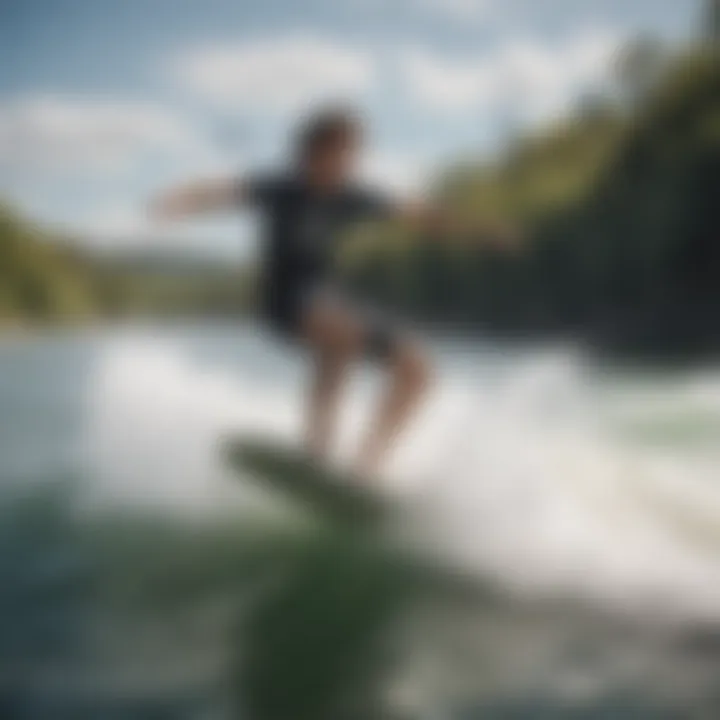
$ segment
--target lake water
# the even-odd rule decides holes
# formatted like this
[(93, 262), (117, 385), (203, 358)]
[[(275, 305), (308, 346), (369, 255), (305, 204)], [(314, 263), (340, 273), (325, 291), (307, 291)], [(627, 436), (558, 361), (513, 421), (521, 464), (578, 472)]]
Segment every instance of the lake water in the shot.
[[(422, 527), (428, 550), (467, 574), (485, 577), (528, 602), (577, 601), (603, 614), (667, 628), (720, 628), (720, 369), (667, 372), (598, 368), (570, 347), (503, 347), (478, 341), (444, 339), (432, 342), (438, 382), (413, 427), (403, 436), (383, 483)], [(271, 512), (263, 495), (241, 481), (223, 465), (217, 442), (228, 434), (259, 433), (291, 441), (299, 435), (306, 362), (250, 326), (134, 327), (5, 338), (0, 344), (0, 478), (8, 489), (73, 479), (83, 512), (151, 511), (177, 518), (241, 516)], [(349, 457), (371, 413), (381, 380), (372, 369), (359, 369), (349, 385), (338, 454)], [(703, 676), (720, 678), (720, 647), (702, 660)], [(672, 656), (675, 675), (692, 667)]]

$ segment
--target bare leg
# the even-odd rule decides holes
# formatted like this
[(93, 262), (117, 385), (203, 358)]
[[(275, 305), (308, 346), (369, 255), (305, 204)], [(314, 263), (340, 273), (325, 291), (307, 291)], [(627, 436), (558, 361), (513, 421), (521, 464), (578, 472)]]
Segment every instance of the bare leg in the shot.
[(350, 358), (342, 354), (319, 350), (316, 357), (315, 375), (313, 379), (308, 402), (308, 409), (306, 425), (306, 446), (313, 457), (323, 459), (327, 457), (332, 439), (340, 392), (350, 364)]
[(327, 457), (332, 440), (340, 394), (349, 369), (361, 346), (362, 334), (359, 327), (347, 316), (335, 308), (317, 306), (306, 320), (305, 333), (308, 341), (315, 354), (315, 374), (310, 391), (306, 424), (306, 443), (308, 450), (313, 456), (323, 460)]
[(410, 344), (399, 347), (391, 366), (390, 386), (381, 402), (379, 413), (362, 447), (358, 463), (360, 472), (364, 475), (371, 475), (376, 472), (394, 440), (406, 425), (428, 385), (430, 375), (428, 365), (421, 353)]

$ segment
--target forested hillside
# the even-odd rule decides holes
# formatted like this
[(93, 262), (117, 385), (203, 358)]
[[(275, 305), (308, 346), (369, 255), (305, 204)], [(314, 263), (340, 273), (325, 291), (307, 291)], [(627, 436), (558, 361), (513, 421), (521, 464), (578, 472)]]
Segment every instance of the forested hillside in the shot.
[(36, 320), (81, 319), (90, 316), (94, 309), (93, 294), (88, 275), (82, 263), (68, 251), (56, 243), (50, 243), (40, 230), (5, 206), (0, 206), (0, 322), (7, 323), (21, 320)]
[(711, 46), (663, 60), (650, 87), (629, 100), (597, 99), (579, 109), (574, 117), (534, 135), (519, 139), (496, 162), (470, 164), (447, 173), (437, 192), (464, 216), (480, 221), (511, 221), (524, 228), (524, 250), (511, 258), (474, 243), (442, 243), (431, 237), (412, 240), (391, 229), (355, 245), (347, 263), (351, 277), (365, 290), (419, 318), (486, 331), (583, 336), (611, 349), (685, 354), (716, 349), (720, 335), (720, 65), (717, 49)]
[(40, 323), (77, 322), (131, 316), (237, 315), (247, 309), (252, 284), (249, 279), (251, 269), (168, 255), (155, 257), (148, 254), (98, 254), (43, 231), (5, 206), (0, 206), (0, 325), (10, 325)]

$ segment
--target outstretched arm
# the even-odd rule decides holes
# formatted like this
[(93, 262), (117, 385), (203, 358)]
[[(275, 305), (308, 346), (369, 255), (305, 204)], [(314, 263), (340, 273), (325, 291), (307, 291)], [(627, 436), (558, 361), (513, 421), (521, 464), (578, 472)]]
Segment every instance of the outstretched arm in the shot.
[(234, 210), (243, 199), (244, 192), (242, 184), (234, 179), (216, 179), (195, 182), (180, 186), (160, 194), (151, 200), (148, 211), (151, 217), (160, 220), (177, 220), (197, 215), (229, 211)]
[(419, 230), (429, 232), (440, 239), (453, 238), (466, 238), (503, 249), (515, 250), (520, 246), (521, 232), (517, 229), (498, 223), (471, 221), (463, 219), (451, 210), (435, 204), (424, 202), (401, 203), (396, 209), (395, 215), (403, 222)]

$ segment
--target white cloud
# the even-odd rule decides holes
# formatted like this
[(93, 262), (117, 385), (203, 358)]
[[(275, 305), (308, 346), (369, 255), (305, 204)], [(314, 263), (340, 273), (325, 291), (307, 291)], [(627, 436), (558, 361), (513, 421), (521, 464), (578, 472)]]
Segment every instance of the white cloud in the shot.
[(165, 237), (164, 229), (151, 223), (146, 216), (142, 207), (135, 207), (128, 205), (110, 205), (94, 211), (78, 220), (74, 225), (73, 230), (90, 241), (93, 246), (101, 248), (106, 247), (114, 248), (119, 245), (139, 245), (145, 242), (155, 243)]
[(72, 222), (62, 224), (66, 231), (94, 249), (110, 251), (145, 251), (175, 253), (190, 249), (209, 256), (236, 256), (243, 245), (248, 243), (250, 231), (247, 218), (206, 219), (201, 221), (173, 223), (157, 222), (149, 218), (144, 203), (139, 202), (120, 204), (109, 203), (79, 216)]
[(530, 121), (543, 120), (563, 111), (578, 94), (601, 83), (606, 76), (610, 60), (619, 46), (618, 37), (609, 32), (594, 31), (583, 33), (568, 41), (551, 44), (534, 40), (516, 40), (508, 42), (489, 54), (467, 58), (450, 58), (422, 48), (409, 48), (401, 54), (401, 66), (404, 78), (415, 100), (431, 111), (448, 114), (477, 111), (492, 112), (507, 111), (516, 113), (519, 118)]
[(411, 0), (420, 10), (426, 10), (433, 15), (441, 17), (454, 22), (476, 24), (483, 21), (487, 18), (488, 8), (487, 0)]
[(401, 69), (412, 97), (427, 109), (445, 113), (450, 113), (470, 110), (487, 98), (492, 87), (486, 64), (473, 61), (466, 62), (448, 59), (423, 48), (410, 48), (401, 55)]
[(385, 12), (389, 10), (397, 12), (412, 20), (419, 16), (424, 19), (457, 25), (469, 25), (476, 29), (478, 24), (486, 22), (490, 17), (489, 13), (491, 0), (343, 0), (353, 10), (371, 14), (376, 16), (380, 12)]
[(260, 112), (278, 112), (297, 111), (309, 103), (330, 99), (350, 99), (366, 93), (371, 88), (374, 75), (374, 64), (370, 54), (328, 41), (309, 37), (293, 36), (281, 39), (262, 39), (235, 45), (211, 46), (190, 51), (175, 63), (174, 72), (182, 85), (196, 94), (220, 107), (237, 111)]
[(0, 165), (24, 170), (72, 174), (88, 172), (115, 172), (126, 169), (146, 156), (207, 156), (208, 149), (191, 128), (178, 117), (162, 107), (144, 103), (47, 95), (27, 97), (0, 103)]
[(414, 156), (405, 155), (386, 151), (371, 151), (366, 156), (360, 171), (361, 179), (383, 188), (401, 197), (421, 192), (425, 189), (429, 179), (430, 171), (426, 163)]

